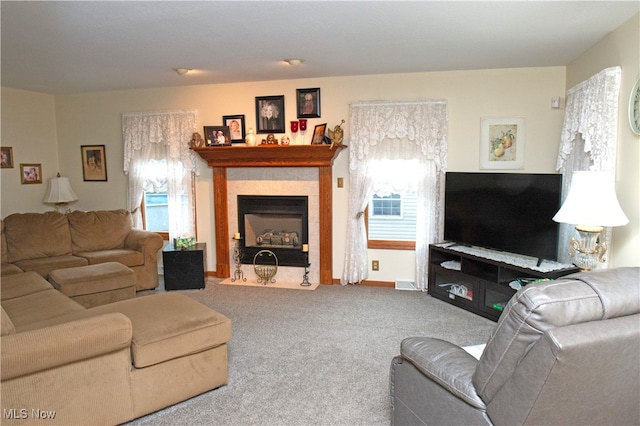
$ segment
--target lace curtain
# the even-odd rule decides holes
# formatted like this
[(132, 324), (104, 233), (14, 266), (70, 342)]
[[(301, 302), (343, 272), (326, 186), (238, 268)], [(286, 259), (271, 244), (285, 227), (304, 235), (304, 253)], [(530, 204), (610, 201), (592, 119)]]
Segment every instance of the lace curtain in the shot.
[(350, 185), (344, 270), (341, 279), (341, 285), (358, 283), (368, 278), (367, 238), (364, 220), (364, 211), (373, 193), (373, 179), (376, 162), (382, 160), (418, 160), (417, 191), (418, 195), (416, 241), (416, 286), (426, 291), (428, 244), (442, 238), (443, 228), (444, 173), (447, 161), (447, 101), (424, 101), (420, 102), (375, 102), (350, 105)]
[[(570, 187), (573, 172), (582, 170), (615, 172), (618, 123), (618, 106), (621, 72), (621, 67), (612, 67), (604, 70), (568, 90), (566, 96), (565, 114), (557, 163), (557, 170), (563, 174), (563, 203)], [(577, 235), (573, 224), (560, 224), (559, 253), (559, 261), (563, 263), (571, 263), (568, 249), (570, 240)], [(604, 237), (608, 247), (611, 247), (611, 228), (605, 230)], [(608, 267), (607, 260), (602, 266)]]
[(127, 207), (132, 213), (135, 228), (142, 228), (142, 220), (140, 206), (146, 185), (155, 184), (160, 180), (168, 195), (169, 223), (169, 231), (171, 239), (186, 234), (195, 236), (195, 216), (193, 186), (193, 175), (198, 173), (198, 162), (195, 153), (188, 149), (188, 143), (196, 129), (197, 115), (196, 110), (180, 110), (176, 111), (122, 113), (122, 123), (124, 143), (124, 171), (129, 177), (129, 185)]

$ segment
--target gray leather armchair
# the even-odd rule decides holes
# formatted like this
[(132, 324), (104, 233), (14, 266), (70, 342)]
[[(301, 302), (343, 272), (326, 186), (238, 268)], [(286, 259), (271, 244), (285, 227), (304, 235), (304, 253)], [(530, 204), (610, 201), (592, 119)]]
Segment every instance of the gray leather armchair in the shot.
[(615, 424), (640, 425), (640, 268), (620, 268), (574, 274), (555, 281), (528, 286), (518, 291), (505, 308), (479, 361), (458, 346), (440, 339), (412, 337), (402, 341), (400, 355), (394, 358), (391, 365), (390, 387), (393, 425), (428, 425), (523, 424), (542, 425)]

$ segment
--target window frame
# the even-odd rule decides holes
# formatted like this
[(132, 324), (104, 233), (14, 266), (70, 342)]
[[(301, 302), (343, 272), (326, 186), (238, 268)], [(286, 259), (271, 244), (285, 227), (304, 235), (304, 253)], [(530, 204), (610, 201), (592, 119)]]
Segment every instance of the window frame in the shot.
[(367, 247), (370, 249), (377, 249), (400, 250), (415, 250), (416, 246), (416, 241), (406, 241), (384, 240), (375, 240), (369, 239), (369, 205), (366, 206), (364, 213), (364, 217), (365, 225), (367, 236)]

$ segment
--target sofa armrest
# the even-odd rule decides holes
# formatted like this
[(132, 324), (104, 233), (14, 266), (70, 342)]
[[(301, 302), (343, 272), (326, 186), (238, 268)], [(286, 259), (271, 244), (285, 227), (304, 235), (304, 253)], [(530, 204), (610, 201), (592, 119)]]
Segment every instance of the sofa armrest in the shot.
[(120, 313), (112, 313), (34, 330), (5, 335), (1, 339), (2, 352), (1, 365), (1, 380), (6, 380), (57, 367), (81, 360), (100, 356), (130, 347), (132, 338), (132, 324), (128, 317)]
[(132, 229), (128, 234), (124, 241), (125, 248), (142, 252), (146, 260), (149, 255), (155, 257), (163, 245), (163, 238), (157, 233), (149, 231), (136, 229)]
[(434, 338), (415, 337), (404, 339), (401, 344), (401, 357), (410, 362), (421, 372), (431, 380), (437, 383), (454, 395), (474, 407), (481, 409), (486, 409), (486, 405), (478, 395), (472, 382), (472, 377), (475, 371), (478, 360), (460, 347), (444, 340)]

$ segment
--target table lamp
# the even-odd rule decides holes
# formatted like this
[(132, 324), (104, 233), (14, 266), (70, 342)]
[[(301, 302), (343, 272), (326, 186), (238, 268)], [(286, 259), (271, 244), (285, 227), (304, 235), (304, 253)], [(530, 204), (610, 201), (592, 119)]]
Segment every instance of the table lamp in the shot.
[(50, 179), (49, 188), (44, 198), (43, 202), (47, 204), (54, 204), (59, 212), (66, 213), (70, 211), (68, 208), (68, 203), (78, 200), (77, 196), (71, 187), (67, 177), (61, 177), (59, 172), (56, 177)]
[(572, 238), (570, 245), (570, 256), (575, 258), (575, 265), (585, 272), (597, 267), (598, 262), (604, 262), (604, 255), (607, 249), (605, 241), (599, 241), (599, 237), (605, 226), (609, 227), (626, 225), (629, 221), (620, 206), (615, 191), (613, 173), (603, 172), (578, 171), (573, 173), (571, 185), (567, 196), (560, 209), (553, 218), (555, 222), (574, 224), (580, 239)]

